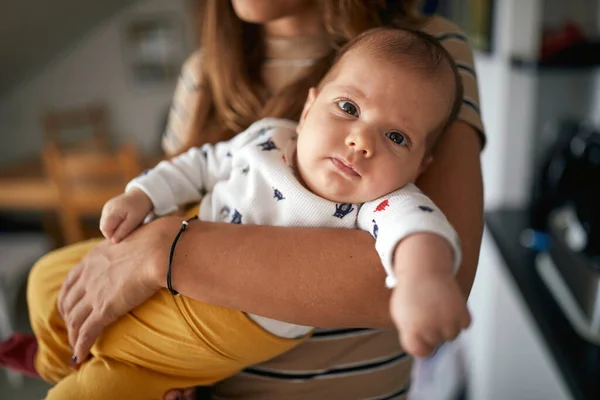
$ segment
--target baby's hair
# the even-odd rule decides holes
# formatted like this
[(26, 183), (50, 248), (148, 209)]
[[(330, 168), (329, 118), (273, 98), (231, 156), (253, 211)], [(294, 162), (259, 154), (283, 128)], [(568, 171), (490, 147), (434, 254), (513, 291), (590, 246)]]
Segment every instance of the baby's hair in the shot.
[(462, 80), (452, 56), (448, 52), (434, 37), (421, 31), (396, 28), (375, 28), (362, 33), (346, 44), (340, 51), (328, 73), (324, 76), (319, 85), (319, 89), (335, 78), (346, 55), (352, 52), (366, 52), (368, 56), (377, 57), (399, 63), (403, 67), (407, 67), (421, 74), (428, 79), (445, 79), (448, 69), (450, 70), (454, 84), (454, 97), (452, 107), (448, 117), (440, 127), (433, 132), (429, 133), (427, 137), (427, 153), (429, 154), (442, 133), (456, 120), (462, 104), (463, 94)]

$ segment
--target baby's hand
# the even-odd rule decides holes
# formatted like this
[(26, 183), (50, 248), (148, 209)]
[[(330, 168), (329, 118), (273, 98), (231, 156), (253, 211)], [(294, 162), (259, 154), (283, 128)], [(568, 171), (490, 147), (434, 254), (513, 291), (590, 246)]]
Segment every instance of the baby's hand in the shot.
[(118, 243), (136, 228), (153, 209), (153, 204), (147, 195), (142, 191), (138, 189), (134, 189), (115, 197), (107, 202), (103, 208), (100, 221), (100, 229), (105, 238), (112, 240), (114, 243)]
[(427, 357), (443, 342), (455, 339), (461, 331), (469, 326), (471, 319), (463, 296), (449, 268), (443, 271), (422, 271), (407, 272), (400, 277), (391, 297), (390, 309), (392, 318), (399, 332), (400, 342), (406, 352), (418, 357)]

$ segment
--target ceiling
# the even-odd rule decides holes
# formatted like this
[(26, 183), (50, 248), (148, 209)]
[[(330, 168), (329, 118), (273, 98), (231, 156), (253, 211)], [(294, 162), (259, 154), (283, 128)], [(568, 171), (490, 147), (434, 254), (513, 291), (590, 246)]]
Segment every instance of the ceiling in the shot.
[(57, 52), (75, 43), (87, 32), (95, 27), (100, 22), (136, 0), (4, 0), (0, 6), (0, 96), (12, 86), (34, 74), (36, 70), (41, 68), (55, 56)]

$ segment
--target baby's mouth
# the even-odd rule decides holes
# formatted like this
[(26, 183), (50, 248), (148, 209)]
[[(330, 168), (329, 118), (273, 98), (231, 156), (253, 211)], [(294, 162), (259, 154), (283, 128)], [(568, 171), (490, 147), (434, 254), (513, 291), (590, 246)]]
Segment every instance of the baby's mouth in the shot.
[(353, 165), (347, 161), (343, 159), (335, 157), (331, 157), (330, 160), (334, 167), (338, 170), (343, 174), (351, 178), (360, 178), (361, 175), (358, 173)]

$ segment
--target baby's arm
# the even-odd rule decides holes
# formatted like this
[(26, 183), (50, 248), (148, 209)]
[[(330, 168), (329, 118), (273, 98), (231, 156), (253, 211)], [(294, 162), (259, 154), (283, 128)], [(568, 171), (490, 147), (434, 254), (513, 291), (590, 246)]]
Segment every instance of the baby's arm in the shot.
[(398, 329), (401, 344), (406, 351), (416, 356), (426, 356), (432, 353), (442, 342), (455, 339), (462, 329), (468, 328), (470, 318), (465, 299), (453, 275), (452, 249), (447, 240), (437, 234), (427, 233), (416, 233), (402, 240), (398, 245), (394, 253), (394, 270), (397, 282), (393, 290), (390, 302), (391, 317)]
[(175, 211), (179, 205), (200, 200), (204, 190), (203, 182), (211, 180), (205, 178), (209, 171), (207, 155), (212, 148), (208, 145), (200, 149), (194, 148), (168, 161), (163, 161), (152, 169), (146, 171), (127, 184), (125, 192), (108, 201), (103, 208), (100, 221), (100, 230), (105, 237), (116, 243), (129, 235), (134, 229), (138, 227), (151, 212), (159, 216)]
[(137, 188), (110, 199), (104, 206), (101, 214), (100, 223), (100, 230), (105, 238), (112, 240), (113, 243), (118, 243), (142, 223), (145, 218), (151, 212), (153, 207), (150, 198), (143, 192)]
[(400, 333), (400, 341), (407, 352), (417, 356), (423, 356), (431, 353), (442, 341), (453, 339), (469, 322), (469, 315), (463, 298), (453, 275), (460, 264), (460, 247), (457, 234), (441, 212), (429, 198), (413, 185), (409, 185), (377, 201), (364, 204), (359, 215), (359, 227), (370, 231), (376, 240), (376, 248), (381, 258), (387, 274), (386, 285), (393, 289), (390, 306), (392, 317)]
[(169, 160), (161, 162), (154, 168), (136, 178), (127, 185), (126, 192), (135, 188), (144, 192), (152, 201), (154, 214), (161, 216), (177, 210), (179, 206), (199, 201), (204, 194), (212, 191), (216, 183), (229, 178), (232, 168), (232, 161), (237, 151), (259, 134), (264, 126), (269, 126), (269, 120), (262, 120), (252, 125), (229, 141), (220, 142), (214, 145), (207, 144), (199, 148), (193, 148), (184, 153)]
[(229, 141), (218, 143), (214, 145), (208, 144), (200, 148), (193, 148), (184, 153), (169, 160), (159, 163), (155, 168), (146, 171), (128, 183), (124, 193), (112, 199), (105, 204), (101, 217), (100, 228), (104, 236), (116, 243), (124, 238), (143, 222), (146, 217), (152, 212), (156, 215), (161, 216), (177, 210), (179, 206), (194, 202), (198, 202), (204, 194), (211, 191), (217, 182), (228, 178), (231, 171), (233, 154), (249, 141), (258, 135), (260, 131), (267, 122), (258, 122)]

